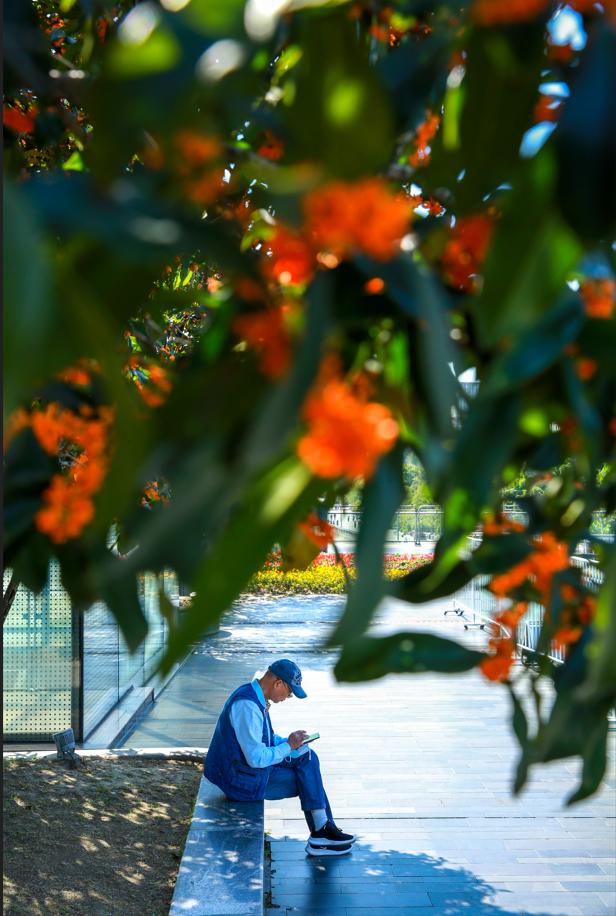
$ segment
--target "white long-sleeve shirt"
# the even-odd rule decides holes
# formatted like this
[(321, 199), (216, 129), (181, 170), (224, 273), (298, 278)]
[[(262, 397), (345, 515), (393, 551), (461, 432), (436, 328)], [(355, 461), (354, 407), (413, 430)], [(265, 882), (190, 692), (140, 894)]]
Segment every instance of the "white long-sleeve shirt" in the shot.
[(263, 742), (263, 716), (253, 701), (245, 699), (239, 699), (233, 703), (230, 712), (230, 721), (247, 762), (251, 767), (262, 768), (277, 764), (287, 757), (297, 757), (309, 750), (307, 746), (292, 751), (287, 739), (278, 735), (273, 732), (265, 698), (260, 683), (256, 679), (251, 682), (259, 701), (265, 712), (266, 725), (273, 741), (273, 747), (268, 747)]

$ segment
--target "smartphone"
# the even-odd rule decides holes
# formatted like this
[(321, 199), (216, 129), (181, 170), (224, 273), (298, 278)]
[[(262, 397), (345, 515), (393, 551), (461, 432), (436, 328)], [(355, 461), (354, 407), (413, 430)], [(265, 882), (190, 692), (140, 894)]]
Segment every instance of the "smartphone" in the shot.
[(320, 737), (320, 733), (314, 733), (306, 738), (302, 743), (300, 746), (303, 746), (308, 744), (312, 742)]

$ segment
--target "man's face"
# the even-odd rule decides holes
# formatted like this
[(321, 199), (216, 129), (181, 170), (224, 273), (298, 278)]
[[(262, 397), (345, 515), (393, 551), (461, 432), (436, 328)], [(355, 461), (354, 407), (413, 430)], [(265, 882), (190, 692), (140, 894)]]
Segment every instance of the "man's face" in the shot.
[(274, 703), (282, 702), (292, 696), (292, 691), (285, 681), (278, 678), (274, 682), (271, 698)]

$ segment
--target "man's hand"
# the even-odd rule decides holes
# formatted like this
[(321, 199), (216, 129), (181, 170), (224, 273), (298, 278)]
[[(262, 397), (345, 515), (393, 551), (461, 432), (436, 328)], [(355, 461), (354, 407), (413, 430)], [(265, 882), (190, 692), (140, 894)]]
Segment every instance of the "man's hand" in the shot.
[(293, 732), (289, 735), (287, 740), (292, 750), (299, 748), (303, 742), (308, 736), (307, 732), (301, 730)]

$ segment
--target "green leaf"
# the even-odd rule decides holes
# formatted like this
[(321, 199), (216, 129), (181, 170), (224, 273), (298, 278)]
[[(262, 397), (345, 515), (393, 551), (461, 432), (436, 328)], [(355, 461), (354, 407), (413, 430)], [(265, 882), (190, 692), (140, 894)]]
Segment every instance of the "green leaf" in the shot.
[(482, 390), (471, 402), (468, 413), (459, 432), (450, 461), (450, 475), (445, 480), (444, 493), (435, 492), (436, 498), (444, 502), (444, 533), (446, 542), (457, 541), (460, 535), (472, 532), (482, 508), (491, 504), (499, 487), (502, 469), (510, 458), (517, 437), (521, 403), (519, 398), (513, 395), (505, 395), (495, 398), (484, 397)]
[(581, 248), (576, 238), (553, 209), (551, 201), (555, 176), (553, 160), (547, 149), (527, 164), (505, 200), (503, 216), (496, 228), (483, 273), (484, 279), (481, 295), (471, 304), (481, 343), (488, 347), (504, 337), (512, 337), (525, 332), (531, 334), (536, 321), (553, 306), (555, 299), (563, 293), (567, 277), (580, 258)]
[(148, 623), (146, 619), (139, 599), (137, 579), (136, 575), (125, 575), (126, 560), (122, 559), (109, 554), (106, 561), (100, 568), (97, 585), (100, 596), (114, 616), (121, 631), (123, 637), (130, 651), (134, 652), (144, 640), (148, 631)]
[[(514, 31), (478, 29), (473, 32), (466, 46), (467, 55), (466, 74), (461, 85), (463, 96), (451, 94), (446, 100), (449, 105), (462, 105), (461, 117), (457, 118), (459, 141), (457, 146), (445, 147), (445, 140), (450, 141), (450, 131), (440, 131), (433, 142), (430, 164), (421, 173), (422, 185), (427, 188), (448, 188), (454, 192), (456, 213), (461, 214), (484, 208), (484, 197), (504, 182), (510, 181), (519, 164), (519, 147), (523, 134), (531, 123), (540, 75), (543, 28), (541, 23), (534, 23)], [(451, 112), (445, 111), (445, 123), (451, 119)]]
[(4, 189), (4, 258), (8, 269), (4, 273), (4, 355), (5, 377), (4, 403), (7, 413), (13, 410), (35, 383), (37, 373), (43, 378), (51, 356), (48, 338), (54, 325), (55, 305), (51, 292), (51, 275), (50, 264), (44, 246), (42, 229), (34, 206), (22, 190), (7, 182)]
[(394, 142), (392, 118), (389, 100), (369, 62), (366, 46), (359, 36), (345, 9), (326, 14), (296, 17), (298, 33), (297, 40), (303, 51), (302, 56), (285, 79), (285, 87), (294, 87), (291, 105), (283, 112), (287, 136), (286, 158), (305, 162), (308, 158), (322, 163), (331, 175), (346, 178), (356, 178), (386, 166)]
[(585, 681), (578, 688), (577, 695), (580, 700), (588, 702), (599, 702), (607, 698), (616, 698), (616, 654), (614, 650), (616, 643), (616, 550), (611, 549), (608, 555), (605, 570), (605, 579), (598, 597), (597, 607), (592, 630), (592, 637), (586, 651), (588, 663)]
[(365, 631), (369, 625), (378, 604), (385, 594), (387, 588), (383, 575), (383, 555), (386, 537), (394, 516), (404, 496), (402, 477), (403, 448), (399, 444), (394, 450), (380, 460), (374, 475), (367, 483), (362, 494), (362, 508), (361, 521), (357, 539), (355, 559), (357, 570), (357, 577), (350, 590), (343, 615), (327, 644), (334, 645), (347, 642)]
[(179, 14), (192, 28), (209, 36), (215, 36), (228, 37), (233, 34), (242, 33), (243, 16), (245, 4), (244, 0), (193, 0), (181, 10)]
[(391, 673), (414, 673), (430, 671), (453, 673), (465, 671), (476, 667), (484, 657), (483, 653), (471, 650), (451, 640), (431, 634), (412, 632), (401, 632), (394, 635), (381, 638), (362, 636), (346, 644), (333, 672), (338, 681), (353, 682), (376, 679)]
[(513, 532), (485, 538), (480, 545), (473, 553), (469, 561), (470, 568), (478, 575), (486, 574), (495, 575), (506, 571), (526, 559), (533, 551), (533, 547), (526, 536), (520, 533)]
[(318, 274), (308, 289), (306, 295), (306, 315), (305, 330), (298, 344), (288, 376), (281, 382), (273, 387), (262, 403), (247, 431), (244, 451), (246, 467), (254, 470), (272, 459), (273, 455), (279, 452), (295, 429), (305, 396), (317, 373), (324, 347), (325, 340), (333, 319), (333, 278), (328, 274)]
[(497, 358), (491, 365), (482, 384), (482, 394), (486, 396), (503, 393), (519, 387), (526, 382), (547, 369), (561, 357), (566, 346), (576, 338), (584, 321), (584, 316), (578, 297), (570, 296), (533, 324), (514, 344), (512, 349)]
[(563, 216), (578, 235), (587, 242), (594, 243), (613, 234), (616, 227), (616, 133), (613, 128), (616, 121), (616, 97), (612, 89), (616, 81), (616, 34), (606, 19), (601, 18), (593, 22), (588, 35), (588, 45), (581, 56), (578, 68), (572, 69), (568, 83), (571, 93), (564, 106), (554, 137), (558, 163), (558, 203)]
[[(174, 68), (181, 58), (181, 48), (177, 39), (171, 31), (160, 24), (141, 41), (122, 40), (122, 34), (126, 35), (128, 22), (131, 18), (136, 23), (138, 18), (145, 19), (145, 7), (141, 5), (134, 8), (120, 28), (120, 37), (111, 45), (107, 59), (108, 72), (114, 78), (128, 78), (143, 77), (166, 72)], [(148, 6), (148, 13), (153, 8)], [(144, 21), (144, 35), (146, 34)]]
[(49, 564), (51, 557), (50, 543), (42, 534), (35, 532), (21, 549), (15, 551), (14, 555), (10, 557), (6, 556), (6, 565), (11, 567), (18, 581), (31, 591), (38, 595), (48, 582), (49, 574)]
[(507, 685), (512, 703), (512, 727), (522, 751), (528, 743), (528, 724), (524, 710), (510, 683), (507, 683)]
[(413, 334), (409, 335), (417, 368), (414, 374), (415, 381), (428, 404), (430, 424), (438, 435), (446, 437), (451, 436), (451, 409), (455, 402), (456, 380), (449, 365), (455, 363), (457, 355), (450, 336), (449, 302), (440, 285), (425, 264), (403, 255), (384, 264), (377, 264), (365, 258), (357, 258), (357, 264), (366, 277), (380, 276), (385, 281), (388, 295), (404, 315), (416, 320)]
[(182, 624), (170, 639), (167, 652), (162, 662), (162, 671), (167, 672), (174, 663), (203, 632), (206, 627), (216, 622), (242, 590), (254, 572), (260, 568), (273, 544), (287, 541), (295, 522), (305, 516), (323, 489), (323, 482), (312, 478), (310, 471), (294, 456), (289, 456), (269, 468), (253, 481), (205, 558), (192, 582), (193, 587), (197, 595)]
[(390, 588), (392, 593), (398, 598), (414, 604), (421, 603), (450, 595), (459, 590), (470, 581), (474, 573), (466, 561), (459, 560), (449, 571), (442, 573), (438, 559), (431, 563), (418, 568), (392, 584)]

